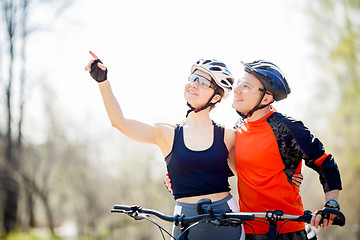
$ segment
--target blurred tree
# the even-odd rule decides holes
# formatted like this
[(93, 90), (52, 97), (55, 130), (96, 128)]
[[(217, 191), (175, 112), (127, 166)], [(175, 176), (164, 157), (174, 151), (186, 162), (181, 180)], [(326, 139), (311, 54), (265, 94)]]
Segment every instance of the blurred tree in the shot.
[[(119, 169), (118, 179), (113, 184), (115, 200), (111, 204), (134, 205), (138, 205), (147, 208), (155, 209), (171, 216), (175, 203), (172, 195), (168, 192), (163, 183), (163, 179), (166, 171), (166, 165), (163, 157), (159, 154), (154, 154), (154, 149), (146, 144), (135, 143), (126, 139), (126, 141), (120, 142), (117, 145), (121, 146), (118, 156), (119, 162), (117, 165)], [(111, 220), (111, 232), (110, 239), (118, 239), (127, 236), (127, 239), (157, 239), (161, 236), (157, 227), (149, 222), (145, 221), (137, 222), (122, 214), (112, 214)], [(171, 233), (172, 225), (161, 220), (158, 222), (167, 230)]]
[(360, 163), (359, 159), (360, 151), (360, 62), (360, 0), (320, 0), (318, 1), (309, 1), (309, 11), (313, 28), (312, 35), (315, 43), (317, 56), (315, 60), (321, 72), (321, 88), (316, 89), (322, 97), (321, 102), (327, 101), (333, 103), (333, 112), (329, 114), (330, 123), (327, 135), (331, 140), (333, 152), (336, 157), (338, 163), (342, 174), (343, 190), (340, 194), (340, 201), (342, 209), (347, 217), (347, 224), (343, 229), (337, 228), (330, 228), (334, 231), (321, 231), (320, 235), (327, 239), (360, 239), (360, 217), (358, 213), (360, 210), (360, 203), (358, 199), (360, 195)]
[[(165, 170), (165, 164), (144, 147), (144, 151), (139, 151), (138, 145), (132, 143), (119, 146), (113, 141), (107, 142), (119, 151), (119, 161), (111, 167), (111, 175), (104, 165), (103, 159), (109, 154), (100, 150), (98, 137), (90, 137), (83, 133), (76, 133), (81, 128), (73, 129), (71, 136), (83, 136), (76, 140), (69, 138), (68, 127), (74, 123), (65, 123), (64, 115), (55, 108), (54, 94), (49, 87), (42, 90), (44, 116), (43, 120), (45, 136), (40, 143), (33, 142), (25, 135), (26, 111), (29, 93), (25, 93), (29, 89), (32, 73), (26, 71), (31, 56), (26, 56), (29, 39), (34, 30), (41, 30), (45, 27), (51, 28), (52, 20), (47, 21), (48, 27), (41, 22), (38, 26), (30, 25), (34, 9), (42, 4), (51, 4), (55, 11), (54, 16), (58, 16), (63, 4), (69, 6), (69, 1), (42, 0), (0, 0), (1, 7), (0, 18), (1, 44), (0, 72), (5, 74), (0, 75), (1, 89), (4, 88), (4, 94), (0, 94), (4, 107), (0, 107), (0, 160), (1, 186), (0, 222), (6, 233), (14, 229), (25, 230), (29, 227), (49, 227), (52, 236), (62, 234), (61, 225), (70, 221), (79, 236), (85, 239), (117, 239), (125, 235), (127, 239), (153, 239), (159, 237), (157, 227), (145, 222), (138, 224), (125, 216), (115, 216), (109, 213), (114, 203), (131, 204), (140, 204), (145, 207), (157, 209), (170, 214), (173, 206), (173, 199), (162, 184)], [(46, 86), (45, 80), (36, 86)], [(100, 152), (94, 154), (95, 148)], [(115, 174), (113, 169), (118, 169)]]
[(7, 80), (5, 86), (6, 118), (6, 122), (4, 142), (5, 142), (4, 161), (1, 177), (1, 183), (3, 187), (3, 200), (4, 202), (2, 212), (4, 227), (6, 233), (15, 228), (17, 221), (17, 215), (19, 192), (19, 184), (14, 175), (19, 170), (19, 156), (21, 149), (21, 121), (18, 121), (19, 128), (17, 133), (18, 137), (14, 137), (13, 133), (14, 129), (13, 120), (13, 89), (14, 73), (15, 61), (17, 46), (17, 35), (19, 30), (19, 19), (22, 13), (22, 9), (17, 1), (2, 0), (1, 2), (2, 16), (4, 20), (5, 31), (8, 49), (8, 67)]
[[(18, 204), (20, 193), (20, 186), (19, 170), (22, 164), (23, 152), (23, 127), (26, 98), (25, 89), (27, 89), (26, 82), (30, 79), (26, 70), (27, 62), (26, 53), (28, 40), (29, 36), (36, 28), (28, 26), (30, 18), (30, 12), (36, 7), (42, 4), (51, 3), (54, 7), (54, 17), (65, 7), (60, 7), (56, 5), (50, 0), (45, 1), (37, 0), (0, 0), (1, 9), (0, 14), (1, 19), (0, 23), (1, 35), (2, 46), (0, 71), (2, 72), (1, 79), (3, 89), (4, 97), (1, 102), (5, 102), (4, 114), (0, 115), (5, 118), (1, 123), (0, 127), (1, 147), (2, 147), (0, 161), (2, 159), (0, 172), (1, 196), (0, 221), (3, 225), (2, 227), (6, 234), (17, 226), (18, 222)], [(32, 200), (31, 192), (27, 191), (28, 203), (31, 204)], [(60, 2), (64, 6), (69, 6), (68, 2)], [(33, 217), (30, 216), (30, 225), (33, 225)], [(31, 207), (28, 214), (32, 215)], [(3, 72), (3, 68), (8, 70)]]

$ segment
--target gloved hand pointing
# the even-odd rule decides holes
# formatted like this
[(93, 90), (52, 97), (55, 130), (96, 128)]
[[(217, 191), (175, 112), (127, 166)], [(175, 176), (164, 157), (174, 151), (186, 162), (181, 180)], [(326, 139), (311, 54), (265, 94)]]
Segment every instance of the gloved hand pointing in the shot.
[(100, 83), (106, 80), (107, 80), (107, 69), (103, 64), (102, 62), (93, 52), (89, 51), (90, 55), (91, 54), (94, 59), (92, 59), (86, 67), (85, 70), (88, 71), (93, 79)]

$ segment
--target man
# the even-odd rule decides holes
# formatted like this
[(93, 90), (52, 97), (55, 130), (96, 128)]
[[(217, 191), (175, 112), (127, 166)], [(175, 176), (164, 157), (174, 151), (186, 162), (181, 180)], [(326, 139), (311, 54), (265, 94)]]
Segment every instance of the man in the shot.
[[(250, 63), (244, 63), (245, 76), (234, 90), (234, 100), (232, 106), (243, 118), (237, 127), (237, 131), (235, 150), (235, 166), (238, 179), (239, 203), (240, 210), (244, 212), (263, 212), (267, 210), (282, 210), (287, 214), (302, 215), (304, 210), (298, 188), (291, 184), (291, 179), (294, 173), (299, 173), (304, 159), (306, 166), (315, 170), (318, 174), (325, 193), (325, 206), (339, 209), (338, 196), (341, 185), (340, 173), (332, 155), (325, 152), (323, 145), (302, 123), (284, 115), (278, 112), (272, 107), (271, 103), (285, 99), (290, 92), (288, 84), (280, 69), (273, 63), (260, 60)], [(307, 239), (304, 223), (288, 222), (282, 226), (280, 231), (281, 239)], [(257, 222), (248, 222), (252, 227), (245, 225), (246, 239), (266, 239), (266, 235), (269, 231), (269, 225)], [(321, 215), (314, 215), (310, 224), (318, 228)], [(332, 224), (332, 220), (325, 219), (323, 223), (324, 228)], [(283, 223), (279, 222), (278, 227)], [(253, 234), (255, 230), (255, 238)]]

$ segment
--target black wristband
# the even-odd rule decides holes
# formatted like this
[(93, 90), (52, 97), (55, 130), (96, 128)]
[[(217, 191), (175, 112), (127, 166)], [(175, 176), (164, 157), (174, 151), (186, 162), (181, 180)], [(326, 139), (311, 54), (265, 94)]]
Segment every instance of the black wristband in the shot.
[(101, 63), (103, 62), (99, 59), (95, 60), (94, 61), (91, 65), (91, 69), (90, 74), (92, 78), (98, 82), (102, 82), (106, 80), (107, 80), (107, 68), (106, 70), (102, 70), (98, 65), (99, 61)]

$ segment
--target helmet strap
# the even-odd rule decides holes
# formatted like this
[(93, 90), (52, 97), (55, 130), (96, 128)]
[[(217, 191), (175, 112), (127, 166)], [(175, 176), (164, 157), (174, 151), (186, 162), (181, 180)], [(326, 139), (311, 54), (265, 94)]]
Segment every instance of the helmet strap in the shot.
[(200, 111), (204, 110), (211, 106), (215, 105), (218, 102), (214, 103), (211, 103), (211, 101), (216, 94), (218, 94), (217, 91), (214, 91), (213, 95), (212, 95), (207, 103), (203, 106), (198, 108), (194, 108), (189, 102), (187, 102), (187, 106), (190, 108), (187, 112), (186, 117), (187, 118), (189, 114), (193, 111), (196, 113)]
[(254, 112), (260, 109), (262, 109), (268, 106), (272, 103), (274, 102), (272, 101), (269, 103), (265, 105), (260, 106), (261, 103), (266, 93), (266, 90), (264, 90), (262, 95), (259, 102), (258, 102), (257, 106), (252, 109), (252, 110), (245, 114), (238, 111), (235, 111), (245, 120), (247, 118), (252, 116)]

